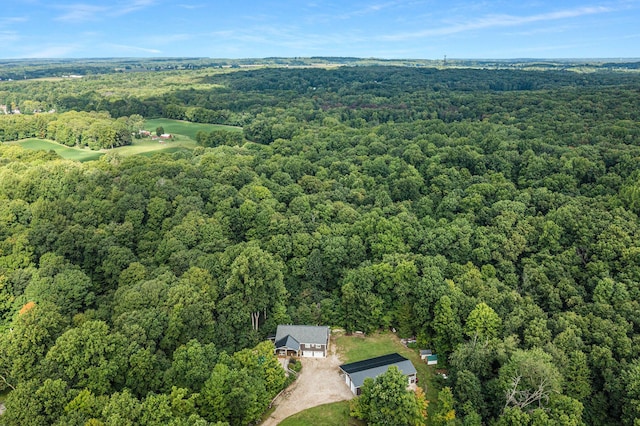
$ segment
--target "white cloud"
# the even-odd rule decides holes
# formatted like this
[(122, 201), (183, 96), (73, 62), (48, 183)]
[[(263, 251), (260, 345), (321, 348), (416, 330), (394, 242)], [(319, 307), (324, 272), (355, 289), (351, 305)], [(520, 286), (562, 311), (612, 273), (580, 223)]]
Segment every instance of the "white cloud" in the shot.
[(542, 22), (573, 18), (588, 15), (592, 15), (605, 13), (613, 11), (613, 8), (601, 7), (583, 7), (539, 14), (527, 16), (499, 15), (488, 15), (475, 20), (443, 27), (433, 28), (420, 31), (401, 33), (378, 37), (380, 40), (391, 41), (397, 41), (455, 34), (469, 31), (501, 27), (509, 27), (538, 22)]

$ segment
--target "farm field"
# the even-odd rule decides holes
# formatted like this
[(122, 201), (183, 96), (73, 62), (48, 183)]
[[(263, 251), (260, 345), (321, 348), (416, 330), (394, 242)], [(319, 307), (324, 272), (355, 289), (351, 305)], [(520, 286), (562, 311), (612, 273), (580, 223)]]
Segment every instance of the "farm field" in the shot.
[(237, 131), (241, 132), (242, 128), (239, 127), (211, 124), (193, 123), (184, 121), (160, 118), (158, 119), (150, 119), (145, 122), (145, 129), (154, 133), (157, 127), (163, 127), (166, 133), (187, 136), (195, 141), (196, 135), (199, 131), (210, 132), (214, 130), (218, 130)]

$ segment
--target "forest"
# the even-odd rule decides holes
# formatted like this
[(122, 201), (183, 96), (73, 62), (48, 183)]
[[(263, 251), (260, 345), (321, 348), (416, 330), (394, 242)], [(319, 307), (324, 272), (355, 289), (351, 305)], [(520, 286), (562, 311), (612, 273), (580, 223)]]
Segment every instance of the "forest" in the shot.
[[(433, 347), (449, 374), (444, 384), (456, 416), (427, 418), (431, 425), (636, 425), (640, 410), (640, 75), (630, 66), (624, 71), (529, 70), (379, 66), (320, 68), (205, 68), (96, 75), (75, 79), (43, 79), (0, 82), (0, 103), (23, 114), (0, 114), (0, 196), (0, 392), (6, 392), (6, 409), (0, 420), (5, 425), (255, 424), (287, 381), (266, 338), (281, 323), (329, 325), (366, 333), (394, 329), (400, 337), (415, 337), (420, 345)], [(199, 134), (197, 149), (153, 156), (120, 156), (118, 146), (128, 144), (142, 120), (159, 117), (243, 127), (243, 137), (220, 131)], [(107, 152), (99, 160), (82, 163), (64, 160), (52, 152), (26, 150), (6, 142), (29, 137), (47, 138), (69, 146), (85, 146)]]

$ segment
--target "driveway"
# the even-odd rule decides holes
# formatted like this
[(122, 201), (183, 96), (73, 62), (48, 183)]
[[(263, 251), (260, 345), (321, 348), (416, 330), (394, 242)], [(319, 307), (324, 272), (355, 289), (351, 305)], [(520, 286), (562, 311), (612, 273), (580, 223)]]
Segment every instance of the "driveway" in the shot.
[(355, 397), (339, 374), (339, 367), (342, 363), (335, 353), (333, 345), (331, 345), (331, 355), (326, 358), (300, 358), (303, 367), (297, 380), (278, 397), (274, 403), (276, 408), (269, 418), (263, 422), (261, 426), (273, 426), (277, 425), (286, 418), (294, 414), (316, 406), (328, 403), (348, 400)]

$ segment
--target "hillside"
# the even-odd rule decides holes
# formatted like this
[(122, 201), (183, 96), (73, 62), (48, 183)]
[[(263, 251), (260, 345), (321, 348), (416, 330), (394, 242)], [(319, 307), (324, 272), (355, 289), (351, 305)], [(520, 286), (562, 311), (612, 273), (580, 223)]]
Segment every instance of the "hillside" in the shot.
[[(330, 325), (367, 333), (394, 328), (400, 337), (415, 336), (420, 346), (434, 348), (447, 371), (457, 421), (466, 424), (632, 424), (640, 414), (640, 257), (640, 74), (628, 72), (601, 71), (444, 69), (421, 67), (364, 66), (331, 68), (198, 69), (112, 74), (77, 80), (17, 81), (0, 83), (0, 102), (26, 111), (25, 103), (53, 114), (0, 115), (0, 140), (49, 135), (53, 127), (72, 148), (90, 142), (107, 153), (94, 161), (76, 162), (47, 151), (30, 151), (3, 142), (0, 153), (0, 391), (8, 391), (4, 424), (84, 424), (92, 418), (109, 425), (127, 420), (135, 424), (248, 424), (257, 420), (286, 382), (265, 339), (279, 323)], [(174, 153), (119, 155), (118, 150), (136, 146), (131, 132), (141, 119), (235, 126), (202, 128), (190, 137), (198, 143)]]

